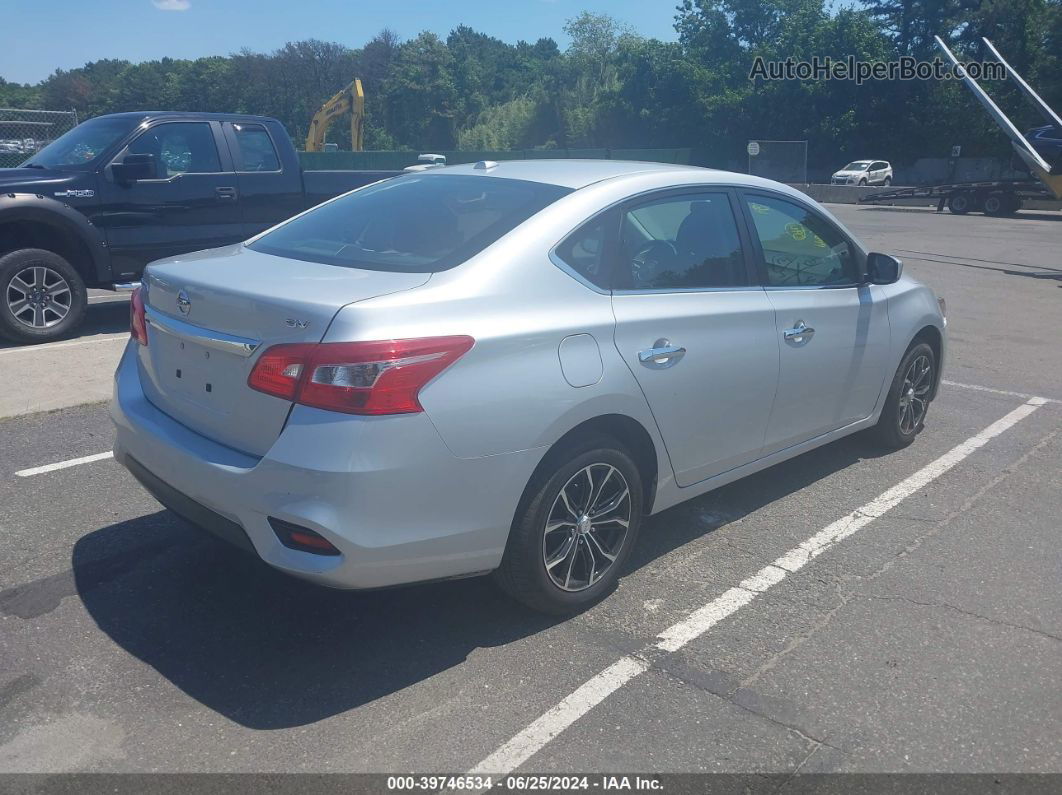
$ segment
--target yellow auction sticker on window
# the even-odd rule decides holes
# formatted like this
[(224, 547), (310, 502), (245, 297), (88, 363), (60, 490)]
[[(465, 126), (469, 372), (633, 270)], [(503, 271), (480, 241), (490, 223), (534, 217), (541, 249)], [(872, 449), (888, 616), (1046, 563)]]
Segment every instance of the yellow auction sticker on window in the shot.
[(800, 241), (804, 241), (807, 237), (808, 232), (803, 225), (794, 222), (787, 224), (785, 228), (788, 234), (795, 240)]
[(770, 212), (769, 208), (767, 206), (753, 202), (749, 202), (749, 205), (753, 212), (758, 213), (756, 214), (764, 215)]

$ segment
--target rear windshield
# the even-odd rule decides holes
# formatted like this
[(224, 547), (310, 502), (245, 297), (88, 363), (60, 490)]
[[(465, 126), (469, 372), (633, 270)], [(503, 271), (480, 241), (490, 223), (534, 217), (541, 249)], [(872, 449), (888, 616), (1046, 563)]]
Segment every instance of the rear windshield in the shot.
[(554, 201), (571, 192), (569, 188), (533, 182), (481, 176), (435, 175), (407, 175), (372, 185), (325, 204), (273, 230), (248, 246), (253, 250), (294, 259), (371, 270), (420, 273), (443, 271), (463, 262)]

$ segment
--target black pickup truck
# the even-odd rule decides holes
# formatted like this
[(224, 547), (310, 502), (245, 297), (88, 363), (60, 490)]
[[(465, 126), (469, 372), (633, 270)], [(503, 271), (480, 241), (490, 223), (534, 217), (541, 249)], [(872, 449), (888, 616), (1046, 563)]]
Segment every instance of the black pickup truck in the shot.
[(392, 171), (301, 171), (295, 148), (277, 119), (233, 114), (169, 112), (130, 112), (97, 117), (84, 122), (29, 158), (22, 166), (0, 171), (0, 333), (21, 342), (47, 341), (65, 335), (81, 323), (87, 304), (87, 287), (125, 290), (134, 285), (145, 265), (154, 259), (239, 242), (330, 197), (399, 173)]

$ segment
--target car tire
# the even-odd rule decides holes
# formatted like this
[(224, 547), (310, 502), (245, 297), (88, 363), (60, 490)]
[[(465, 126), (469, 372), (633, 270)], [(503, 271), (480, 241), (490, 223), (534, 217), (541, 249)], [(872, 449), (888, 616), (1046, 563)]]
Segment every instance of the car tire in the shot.
[(62, 337), (81, 323), (87, 308), (87, 291), (81, 276), (65, 258), (51, 251), (30, 248), (13, 251), (0, 257), (0, 333), (16, 342), (35, 343), (51, 341)]
[(901, 449), (911, 444), (924, 427), (924, 422), (933, 394), (937, 371), (936, 356), (931, 346), (922, 341), (911, 346), (905, 355), (894, 377), (878, 422), (871, 430), (870, 436), (880, 446), (890, 449)]
[[(500, 567), (493, 574), (496, 583), (513, 598), (536, 611), (556, 615), (571, 615), (596, 603), (613, 591), (638, 536), (642, 517), (644, 491), (640, 471), (628, 451), (611, 437), (594, 435), (550, 452), (533, 475), (518, 506)], [(585, 517), (598, 511), (601, 519), (590, 524)], [(589, 481), (595, 484), (598, 498), (594, 501)], [(615, 507), (609, 511), (610, 502), (616, 501)]]
[(858, 186), (862, 187), (866, 187), (868, 183), (867, 182), (866, 178), (861, 178), (858, 183)]
[(886, 188), (887, 187), (891, 186), (892, 182), (892, 178), (888, 176), (887, 175), (884, 179), (883, 184)]

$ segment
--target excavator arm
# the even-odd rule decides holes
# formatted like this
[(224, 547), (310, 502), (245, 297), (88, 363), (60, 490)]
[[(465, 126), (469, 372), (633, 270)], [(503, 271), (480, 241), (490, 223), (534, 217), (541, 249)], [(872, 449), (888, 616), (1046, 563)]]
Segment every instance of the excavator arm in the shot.
[(360, 79), (355, 78), (351, 83), (322, 105), (312, 118), (306, 141), (305, 152), (323, 152), (328, 127), (335, 118), (347, 112), (351, 112), (351, 139), (353, 151), (363, 151), (364, 93)]

